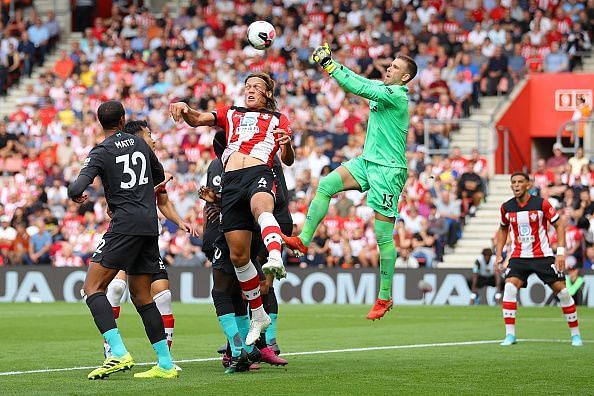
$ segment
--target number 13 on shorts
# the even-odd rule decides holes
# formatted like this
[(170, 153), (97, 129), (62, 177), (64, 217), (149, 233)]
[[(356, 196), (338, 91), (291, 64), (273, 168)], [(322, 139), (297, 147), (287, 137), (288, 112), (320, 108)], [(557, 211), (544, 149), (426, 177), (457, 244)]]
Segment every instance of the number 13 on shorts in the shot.
[(387, 207), (388, 208), (393, 208), (394, 204), (394, 194), (391, 194), (383, 193), (383, 206)]

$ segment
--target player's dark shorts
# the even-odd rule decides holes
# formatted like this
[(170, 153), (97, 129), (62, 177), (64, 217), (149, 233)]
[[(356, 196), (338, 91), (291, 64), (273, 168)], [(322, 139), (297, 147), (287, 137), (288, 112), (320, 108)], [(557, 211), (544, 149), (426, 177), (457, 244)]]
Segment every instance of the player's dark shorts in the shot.
[[(216, 239), (214, 249), (205, 252), (207, 258), (211, 261), (213, 269), (222, 271), (228, 274), (235, 276), (235, 269), (230, 257), (230, 252), (224, 236), (222, 233), (220, 237)], [(265, 279), (265, 276), (262, 270), (261, 266), (256, 258), (257, 254), (254, 250), (254, 246), (259, 246), (254, 241), (255, 235), (252, 240), (252, 260), (258, 272), (260, 279)]]
[(558, 272), (555, 266), (555, 257), (545, 257), (543, 258), (511, 258), (508, 266), (505, 272), (505, 279), (513, 277), (523, 280), (523, 287), (527, 287), (527, 280), (530, 275), (534, 273), (545, 283), (549, 285), (558, 281), (564, 281), (565, 277), (562, 272)]
[(271, 194), (274, 198), (275, 192), (274, 175), (271, 169), (265, 165), (259, 165), (251, 167), (228, 172), (225, 172), (222, 179), (222, 191), (221, 230), (224, 232), (239, 230), (247, 230), (252, 231), (254, 227), (254, 219), (251, 210), (250, 203), (251, 199), (256, 193), (263, 192)]
[(480, 276), (480, 274), (477, 278), (477, 288), (482, 288), (486, 286), (490, 286), (495, 287), (496, 285), (496, 280), (495, 275), (491, 276)]
[(230, 258), (230, 252), (224, 236), (222, 232), (217, 238), (214, 243), (214, 248), (204, 251), (205, 254), (209, 260), (212, 264), (212, 268), (216, 270), (221, 270), (225, 273), (235, 275), (235, 270)]
[(129, 275), (148, 274), (156, 274), (160, 272), (159, 264), (160, 258), (158, 242), (158, 236), (143, 236), (119, 234), (108, 231), (105, 233), (96, 250), (91, 257), (91, 262), (96, 262), (107, 268), (123, 270)]
[(168, 280), (168, 275), (167, 271), (166, 266), (160, 256), (159, 259), (159, 272), (155, 274), (152, 275), (152, 282), (154, 282), (160, 280)]

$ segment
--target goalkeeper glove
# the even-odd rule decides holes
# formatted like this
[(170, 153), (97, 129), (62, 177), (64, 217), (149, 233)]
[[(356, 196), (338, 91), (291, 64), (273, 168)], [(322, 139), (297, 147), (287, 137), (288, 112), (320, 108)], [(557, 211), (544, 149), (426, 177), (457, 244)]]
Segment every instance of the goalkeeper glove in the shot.
[(331, 74), (337, 67), (335, 63), (331, 57), (331, 51), (327, 42), (322, 46), (316, 48), (312, 54), (312, 60), (320, 65), (327, 72)]

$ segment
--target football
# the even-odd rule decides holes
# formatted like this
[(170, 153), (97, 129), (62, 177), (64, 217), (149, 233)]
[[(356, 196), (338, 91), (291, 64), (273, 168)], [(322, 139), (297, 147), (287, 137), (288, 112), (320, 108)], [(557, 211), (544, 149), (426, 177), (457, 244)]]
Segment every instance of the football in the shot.
[(265, 21), (255, 21), (249, 25), (247, 32), (247, 39), (250, 45), (256, 49), (260, 50), (264, 50), (270, 47), (275, 39), (276, 34), (275, 29), (273, 25)]

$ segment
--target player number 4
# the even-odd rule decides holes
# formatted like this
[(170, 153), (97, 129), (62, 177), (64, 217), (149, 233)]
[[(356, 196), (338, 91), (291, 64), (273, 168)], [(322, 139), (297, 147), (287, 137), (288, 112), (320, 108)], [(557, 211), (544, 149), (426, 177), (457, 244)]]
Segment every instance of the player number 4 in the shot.
[(131, 159), (132, 165), (137, 165), (139, 159), (141, 164), (140, 177), (138, 178), (134, 170), (130, 166), (130, 154), (121, 155), (116, 158), (115, 163), (123, 163), (123, 173), (130, 175), (130, 180), (127, 182), (122, 181), (119, 186), (124, 189), (129, 189), (134, 188), (138, 179), (138, 185), (143, 185), (148, 183), (148, 177), (145, 177), (146, 171), (146, 159), (144, 155), (140, 152), (136, 151), (131, 155)]
[(554, 271), (557, 277), (564, 277), (564, 276), (563, 272), (560, 272), (557, 268), (555, 264), (551, 264), (551, 267)]

